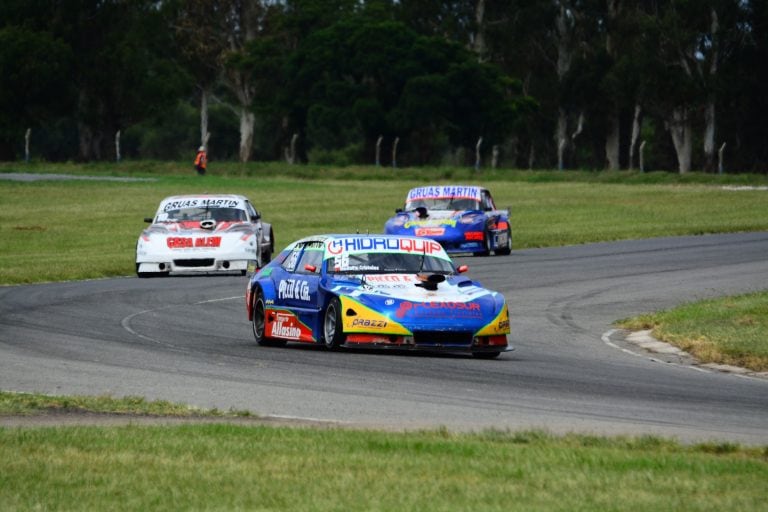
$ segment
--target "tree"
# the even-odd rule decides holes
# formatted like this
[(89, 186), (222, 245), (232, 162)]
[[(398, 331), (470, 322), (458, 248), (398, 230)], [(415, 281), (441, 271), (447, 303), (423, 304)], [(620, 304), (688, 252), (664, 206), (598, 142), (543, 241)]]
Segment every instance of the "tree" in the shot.
[(324, 150), (337, 150), (358, 145), (370, 155), (379, 136), (385, 135), (390, 141), (399, 136), (413, 163), (434, 163), (451, 147), (472, 146), (480, 135), (490, 142), (499, 140), (511, 130), (514, 121), (520, 113), (516, 108), (520, 86), (504, 76), (493, 66), (480, 63), (470, 51), (441, 37), (421, 36), (401, 23), (375, 20), (362, 15), (355, 15), (310, 34), (291, 59), (289, 78), (295, 89), (297, 123), (305, 127), (311, 143)]
[(15, 158), (16, 154), (14, 148), (18, 146), (22, 139), (23, 130), (29, 127), (37, 127), (48, 117), (62, 113), (72, 105), (72, 92), (63, 78), (71, 74), (72, 52), (68, 46), (48, 32), (33, 31), (17, 26), (0, 27), (0, 112), (0, 160), (9, 160)]

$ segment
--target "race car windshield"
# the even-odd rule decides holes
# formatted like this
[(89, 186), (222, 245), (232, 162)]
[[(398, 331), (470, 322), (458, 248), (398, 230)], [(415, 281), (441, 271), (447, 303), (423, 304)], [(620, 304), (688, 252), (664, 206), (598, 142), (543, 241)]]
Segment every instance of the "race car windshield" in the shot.
[(328, 273), (345, 274), (357, 274), (426, 273), (452, 274), (456, 272), (450, 261), (420, 253), (407, 254), (397, 253), (372, 252), (370, 253), (359, 253), (330, 258), (326, 260), (326, 269)]
[(245, 211), (237, 208), (218, 208), (193, 207), (189, 208), (184, 208), (165, 212), (166, 218), (159, 217), (159, 221), (178, 221), (180, 222), (193, 221), (214, 220), (218, 222), (240, 222), (246, 220), (246, 216)]
[(406, 210), (413, 210), (420, 207), (426, 208), (429, 210), (475, 210), (479, 209), (479, 202), (473, 199), (461, 198), (436, 198), (420, 199), (406, 203)]

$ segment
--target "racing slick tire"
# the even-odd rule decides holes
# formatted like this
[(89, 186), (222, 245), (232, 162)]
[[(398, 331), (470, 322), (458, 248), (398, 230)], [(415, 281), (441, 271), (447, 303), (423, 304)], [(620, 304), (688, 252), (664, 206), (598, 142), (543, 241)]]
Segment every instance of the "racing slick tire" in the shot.
[(500, 354), (502, 352), (473, 352), (472, 354), (474, 358), (481, 359), (493, 359), (497, 358)]
[(271, 262), (272, 256), (274, 252), (274, 234), (272, 229), (270, 227), (270, 242), (269, 244), (262, 253), (262, 264), (265, 265)]
[(506, 246), (502, 248), (497, 248), (494, 252), (495, 255), (507, 255), (511, 254), (512, 246), (512, 239), (511, 230), (508, 226), (507, 231), (507, 237), (508, 237)]
[(278, 340), (267, 337), (265, 332), (266, 326), (266, 310), (262, 290), (257, 287), (254, 291), (255, 296), (253, 301), (252, 324), (252, 330), (257, 344), (261, 346), (286, 346), (286, 340)]
[(341, 313), (341, 305), (338, 298), (333, 297), (327, 305), (323, 319), (323, 331), (325, 347), (329, 350), (335, 350), (344, 343), (346, 337), (343, 332)]

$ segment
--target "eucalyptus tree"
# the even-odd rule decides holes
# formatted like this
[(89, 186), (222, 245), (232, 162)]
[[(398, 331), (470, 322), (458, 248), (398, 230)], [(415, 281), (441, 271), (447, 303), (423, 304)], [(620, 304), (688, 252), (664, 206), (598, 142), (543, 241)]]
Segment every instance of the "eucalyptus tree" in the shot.
[(663, 4), (660, 15), (663, 37), (661, 49), (665, 62), (679, 84), (669, 111), (668, 122), (678, 161), (678, 170), (682, 173), (688, 172), (691, 168), (696, 112), (703, 111), (703, 137), (704, 169), (714, 170), (717, 117), (717, 97), (723, 81), (719, 71), (744, 40), (746, 12), (751, 3), (744, 0), (670, 0)]

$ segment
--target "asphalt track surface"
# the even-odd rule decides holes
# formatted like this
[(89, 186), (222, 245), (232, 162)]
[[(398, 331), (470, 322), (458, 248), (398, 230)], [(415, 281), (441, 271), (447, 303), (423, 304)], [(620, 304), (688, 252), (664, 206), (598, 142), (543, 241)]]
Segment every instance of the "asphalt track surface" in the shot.
[(443, 427), (459, 431), (542, 428), (555, 433), (659, 435), (686, 442), (725, 441), (754, 445), (768, 445), (768, 380), (704, 370), (674, 361), (664, 362), (608, 334), (615, 319), (669, 307), (691, 300), (768, 288), (768, 232), (667, 238), (544, 249), (514, 251), (509, 257), (456, 258), (470, 265), (469, 276), (505, 294), (509, 302), (514, 350), (488, 362), (465, 356), (351, 351), (329, 352), (320, 347), (294, 346), (283, 348), (260, 347), (254, 342), (244, 306), (245, 276), (212, 276), (153, 279), (123, 278), (0, 288), (0, 389), (54, 394), (135, 395), (222, 409), (246, 409), (263, 416), (324, 421), (345, 426), (399, 430)]

